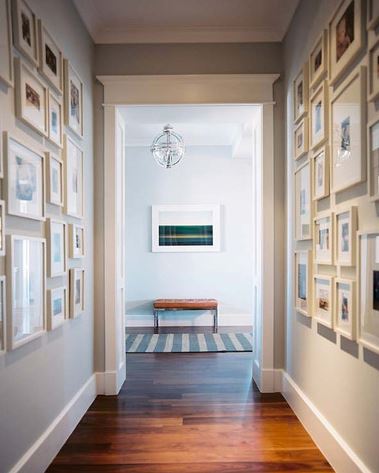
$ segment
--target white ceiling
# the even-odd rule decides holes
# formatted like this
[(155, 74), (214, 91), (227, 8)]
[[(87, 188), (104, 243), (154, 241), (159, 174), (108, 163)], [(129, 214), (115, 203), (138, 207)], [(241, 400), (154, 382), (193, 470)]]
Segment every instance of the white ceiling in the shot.
[(282, 40), (300, 0), (73, 0), (95, 43), (128, 43), (229, 42), (273, 42)]

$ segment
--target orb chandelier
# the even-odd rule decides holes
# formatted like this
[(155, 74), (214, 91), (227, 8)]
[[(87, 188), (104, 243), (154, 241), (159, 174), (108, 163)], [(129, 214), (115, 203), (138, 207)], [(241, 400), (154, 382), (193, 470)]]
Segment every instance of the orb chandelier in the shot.
[(151, 146), (151, 152), (156, 162), (161, 166), (167, 168), (171, 168), (180, 162), (184, 154), (185, 150), (184, 142), (181, 136), (173, 131), (173, 127), (168, 124), (163, 128), (163, 132), (155, 138)]

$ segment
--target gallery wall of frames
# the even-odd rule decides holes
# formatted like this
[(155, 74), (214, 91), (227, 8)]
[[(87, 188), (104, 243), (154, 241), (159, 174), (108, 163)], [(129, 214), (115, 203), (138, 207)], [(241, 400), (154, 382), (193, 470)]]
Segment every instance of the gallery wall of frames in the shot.
[(84, 221), (83, 170), (84, 157), (81, 145), (83, 138), (83, 82), (45, 24), (43, 18), (37, 18), (34, 12), (24, 0), (0, 0), (0, 94), (10, 97), (13, 104), (12, 118), (6, 117), (5, 107), (0, 108), (0, 173), (1, 189), (0, 214), (0, 254), (1, 258), (0, 295), (0, 352), (14, 350), (49, 331), (83, 314), (85, 301), (84, 286), (85, 273), (82, 262), (85, 255), (86, 226)]
[(372, 0), (342, 0), (309, 53), (308, 59), (293, 81), (293, 143), (295, 248), (294, 261), (294, 293), (295, 312), (314, 319), (319, 323), (374, 352), (379, 353), (379, 2)]

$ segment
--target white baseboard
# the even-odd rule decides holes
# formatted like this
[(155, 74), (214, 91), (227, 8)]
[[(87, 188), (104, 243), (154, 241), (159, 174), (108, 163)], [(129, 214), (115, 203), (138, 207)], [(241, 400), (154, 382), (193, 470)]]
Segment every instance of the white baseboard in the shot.
[(286, 400), (328, 461), (337, 473), (373, 473), (362, 461), (342, 437), (334, 428), (288, 374), (282, 371), (282, 393)]
[(119, 392), (125, 380), (125, 375), (126, 371), (124, 362), (120, 367), (118, 371), (96, 372), (96, 378), (97, 394), (112, 395), (117, 395)]
[[(161, 327), (174, 326), (213, 326), (213, 316), (209, 314), (193, 315), (186, 314), (174, 315), (172, 313), (169, 315), (161, 314), (159, 318), (159, 323)], [(219, 314), (219, 326), (252, 326), (252, 318), (251, 314), (232, 314)], [(127, 314), (125, 318), (126, 322), (126, 327), (153, 327), (153, 315)]]
[(259, 389), (261, 393), (281, 392), (282, 388), (282, 369), (262, 369), (259, 364), (257, 360), (254, 360), (253, 367), (253, 378)]

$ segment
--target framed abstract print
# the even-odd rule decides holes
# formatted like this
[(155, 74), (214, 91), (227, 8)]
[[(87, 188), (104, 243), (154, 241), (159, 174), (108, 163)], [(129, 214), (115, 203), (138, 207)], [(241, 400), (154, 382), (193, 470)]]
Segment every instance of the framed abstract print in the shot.
[(48, 136), (48, 89), (40, 80), (26, 65), (17, 58), (15, 59), (16, 71), (16, 116), (22, 121), (42, 135)]
[(295, 156), (295, 160), (298, 160), (308, 152), (308, 122), (307, 118), (303, 118), (296, 127), (294, 131), (294, 138)]
[(85, 249), (84, 230), (84, 226), (76, 224), (69, 224), (69, 254), (70, 258), (75, 258), (73, 259), (82, 258), (85, 256)]
[(372, 30), (376, 28), (379, 24), (379, 3), (375, 0), (367, 0), (367, 28), (368, 30)]
[(37, 23), (35, 14), (24, 0), (12, 0), (13, 37), (15, 47), (29, 60), (36, 66), (38, 63), (38, 56), (37, 29)]
[(356, 312), (355, 303), (356, 305), (355, 296), (355, 282), (348, 279), (335, 278), (334, 286), (335, 308), (335, 317), (334, 324), (335, 330), (348, 339), (355, 340), (356, 336)]
[(306, 63), (298, 74), (293, 83), (293, 96), (294, 118), (294, 122), (298, 123), (301, 118), (307, 113), (308, 109), (308, 66)]
[(48, 198), (48, 202), (55, 205), (59, 206), (63, 206), (63, 190), (64, 186), (63, 177), (63, 163), (61, 159), (55, 153), (47, 152), (46, 155), (48, 162), (48, 175), (47, 180)]
[(327, 212), (321, 215), (320, 215), (314, 219), (314, 250), (315, 262), (318, 264), (329, 265), (333, 265), (333, 217), (331, 213)]
[(44, 155), (30, 149), (20, 143), (6, 134), (6, 141), (5, 150), (7, 166), (5, 191), (9, 214), (37, 220), (44, 220), (44, 213), (45, 211), (44, 200), (45, 191), (44, 186), (45, 179), (44, 174)]
[(13, 86), (13, 67), (12, 44), (12, 33), (10, 0), (0, 0), (0, 81), (4, 82), (8, 86)]
[(78, 137), (82, 138), (83, 134), (83, 84), (79, 76), (70, 64), (68, 60), (64, 60), (65, 78), (65, 123)]
[(81, 314), (84, 310), (84, 269), (78, 268), (70, 269), (70, 317), (75, 318)]
[(314, 297), (313, 314), (314, 318), (320, 323), (330, 328), (333, 328), (333, 302), (334, 304), (333, 295), (333, 277), (324, 275), (315, 275), (313, 279), (314, 283), (313, 288), (313, 299)]
[(310, 54), (309, 63), (309, 83), (310, 89), (315, 88), (319, 83), (327, 74), (328, 54), (328, 34), (327, 30), (324, 30), (316, 42)]
[(329, 25), (330, 78), (332, 86), (341, 77), (360, 52), (365, 44), (365, 38), (366, 30), (364, 27), (365, 0), (342, 0), (333, 17)]
[(370, 199), (372, 201), (379, 201), (379, 118), (377, 118), (369, 123), (367, 128), (368, 132), (367, 140), (368, 146), (368, 187)]
[(63, 324), (68, 317), (68, 293), (67, 288), (64, 286), (51, 289), (47, 290), (47, 330), (53, 330), (59, 326)]
[(335, 241), (336, 263), (341, 266), (355, 266), (356, 235), (357, 229), (357, 207), (350, 207), (349, 209), (335, 213), (335, 234), (336, 238)]
[(313, 149), (323, 143), (327, 139), (328, 135), (328, 88), (327, 81), (324, 81), (313, 94), (310, 100), (310, 147)]
[(308, 317), (312, 316), (312, 252), (308, 250), (303, 251), (295, 251), (295, 311), (300, 313)]
[(6, 276), (0, 276), (0, 354), (5, 351), (6, 345)]
[(20, 235), (9, 235), (7, 239), (7, 309), (7, 330), (8, 348), (12, 350), (40, 336), (46, 331), (45, 296), (46, 282), (45, 278), (46, 270), (46, 248), (44, 239)]
[(310, 240), (312, 237), (312, 208), (311, 201), (312, 203), (311, 194), (311, 170), (310, 163), (308, 162), (298, 168), (295, 172), (295, 240)]
[(328, 196), (329, 194), (329, 167), (328, 146), (323, 146), (317, 150), (313, 155), (312, 161), (313, 163), (313, 200), (319, 200)]
[(63, 147), (63, 111), (62, 104), (50, 91), (48, 102), (48, 136), (49, 140), (61, 148)]
[(6, 251), (5, 244), (5, 202), (2, 200), (0, 200), (0, 256), (4, 256)]
[(67, 268), (67, 225), (65, 222), (53, 219), (48, 219), (47, 223), (48, 227), (48, 273), (49, 277), (62, 276), (66, 274)]
[(359, 318), (358, 325), (358, 340), (363, 346), (376, 353), (379, 354), (379, 231), (368, 233), (360, 233), (358, 236), (359, 268), (358, 275), (359, 286), (358, 291), (358, 314)]
[(337, 192), (350, 187), (365, 180), (366, 176), (365, 156), (366, 150), (366, 97), (365, 93), (366, 75), (366, 68), (361, 66), (354, 71), (336, 91), (331, 101), (332, 145), (332, 191)]
[(370, 48), (368, 55), (368, 101), (375, 101), (379, 99), (379, 38), (374, 45)]
[(83, 152), (73, 140), (69, 137), (65, 135), (64, 145), (65, 167), (65, 212), (66, 214), (80, 219), (83, 218)]
[(39, 46), (40, 50), (39, 55), (39, 70), (42, 75), (59, 94), (62, 94), (63, 90), (63, 56), (61, 51), (52, 37), (46, 29), (40, 19), (38, 20)]

